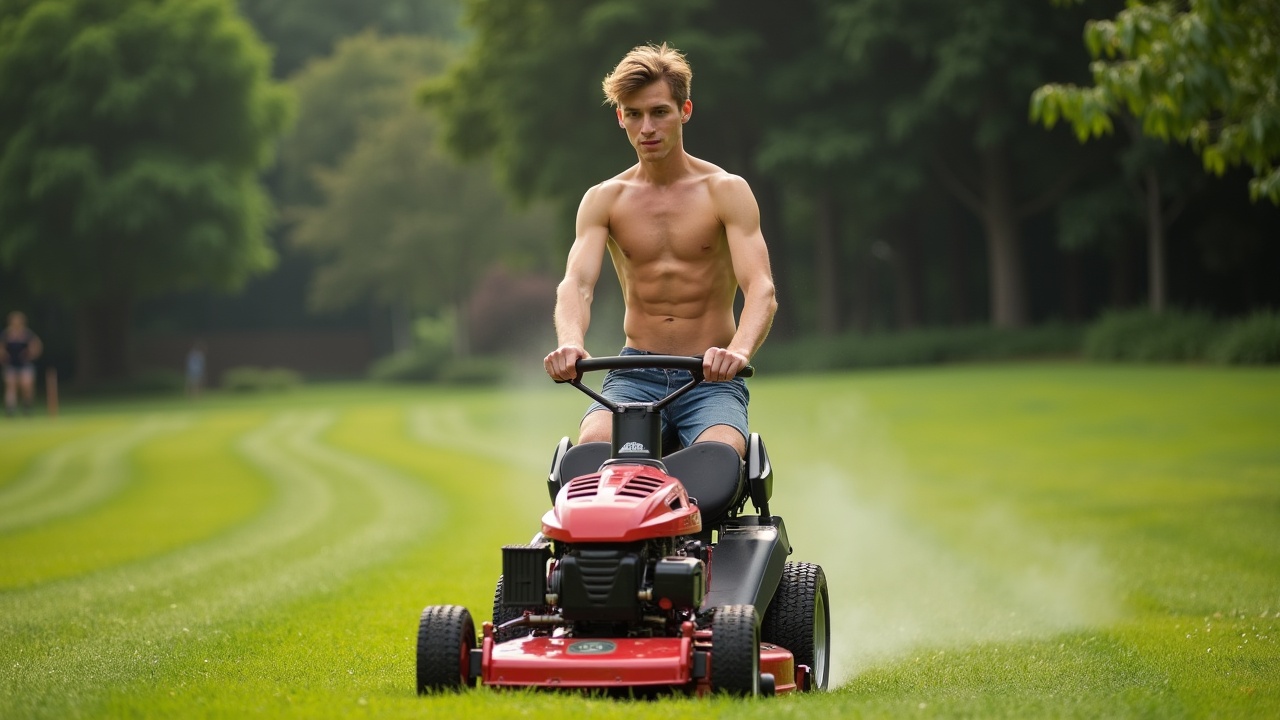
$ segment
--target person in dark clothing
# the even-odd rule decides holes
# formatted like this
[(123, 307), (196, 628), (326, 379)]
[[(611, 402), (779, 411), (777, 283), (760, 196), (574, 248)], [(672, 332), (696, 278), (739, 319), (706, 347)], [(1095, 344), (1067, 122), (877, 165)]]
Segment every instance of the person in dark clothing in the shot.
[(22, 400), (24, 411), (28, 414), (32, 413), (35, 391), (35, 361), (41, 355), (43, 348), (39, 337), (27, 327), (25, 315), (20, 311), (9, 312), (7, 326), (0, 335), (0, 363), (3, 367), (6, 413), (11, 416), (16, 413), (19, 399)]

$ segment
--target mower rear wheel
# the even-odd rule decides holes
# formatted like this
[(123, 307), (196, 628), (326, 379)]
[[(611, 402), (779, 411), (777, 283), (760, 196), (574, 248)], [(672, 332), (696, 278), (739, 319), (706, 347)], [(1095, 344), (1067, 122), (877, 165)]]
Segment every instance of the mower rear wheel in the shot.
[(710, 669), (710, 682), (712, 691), (737, 696), (754, 696), (760, 693), (760, 660), (759, 633), (754, 605), (728, 605), (716, 608), (712, 623), (712, 645)]
[(504, 585), (503, 576), (499, 575), (496, 585), (493, 602), (493, 622), (495, 629), (495, 642), (499, 643), (516, 638), (523, 637), (529, 634), (528, 626), (499, 629), (506, 622), (520, 618), (523, 614), (522, 608), (505, 607), (501, 604)]
[(780, 646), (791, 652), (797, 666), (802, 664), (811, 668), (812, 680), (806, 690), (826, 690), (828, 682), (830, 633), (828, 591), (824, 572), (819, 565), (802, 562), (786, 562), (780, 584), (765, 614), (761, 631), (762, 641)]
[(422, 694), (431, 692), (456, 690), (474, 685), (475, 681), (470, 672), (470, 651), (476, 647), (475, 626), (469, 611), (463, 607), (451, 605), (427, 606), (421, 614), (417, 643), (417, 693)]

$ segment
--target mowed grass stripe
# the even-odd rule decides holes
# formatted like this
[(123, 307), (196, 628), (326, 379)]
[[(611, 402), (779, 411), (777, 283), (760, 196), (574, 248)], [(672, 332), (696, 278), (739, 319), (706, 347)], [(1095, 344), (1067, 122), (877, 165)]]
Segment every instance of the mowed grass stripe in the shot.
[(0, 422), (0, 493), (9, 493), (8, 486), (25, 476), (34, 462), (42, 455), (84, 436), (108, 431), (136, 422), (136, 417), (122, 418), (117, 416), (113, 418), (64, 418), (57, 420), (44, 418), (24, 419), (20, 421)]
[[(258, 614), (275, 604), (324, 592), (357, 570), (375, 564), (418, 535), (433, 513), (428, 493), (420, 483), (377, 464), (325, 447), (319, 434), (334, 421), (331, 412), (284, 414), (244, 437), (241, 451), (272, 481), (276, 495), (270, 508), (242, 528), (159, 558), (36, 588), (0, 594), (0, 614), (6, 621), (0, 636), (0, 662), (19, 669), (1, 695), (17, 700), (20, 717), (64, 695), (73, 706), (96, 696), (100, 689), (127, 682), (147, 660), (158, 663), (167, 653), (166, 647), (193, 631), (212, 631), (229, 619)], [(92, 668), (79, 667), (85, 657), (95, 658)]]
[[(0, 536), (0, 589), (17, 588), (82, 574), (157, 555), (224, 531), (260, 509), (267, 499), (265, 481), (228, 449), (235, 438), (261, 420), (261, 416), (239, 414), (194, 417), (164, 431), (148, 435), (119, 460), (114, 471), (120, 474), (115, 495), (101, 503), (82, 507), (75, 513)], [(125, 431), (116, 420), (110, 433), (95, 430), (91, 435), (72, 440), (66, 445), (83, 454), (105, 454), (92, 446), (96, 442), (116, 444)], [(63, 473), (77, 474), (82, 465), (40, 458), (33, 459), (36, 467), (60, 466)], [(47, 424), (50, 435), (59, 436), (60, 425)], [(101, 425), (73, 419), (68, 424)], [(55, 447), (46, 454), (61, 454)]]
[(27, 473), (0, 489), (0, 534), (41, 524), (58, 517), (73, 515), (111, 498), (133, 477), (129, 465), (129, 454), (140, 445), (157, 436), (178, 430), (189, 422), (188, 418), (155, 416), (116, 431), (88, 437), (57, 447), (43, 454)]
[[(156, 716), (237, 717), (246, 714), (299, 717), (341, 717), (345, 716), (485, 718), (527, 716), (530, 707), (562, 706), (567, 697), (539, 699), (517, 694), (482, 691), (473, 695), (420, 698), (414, 694), (414, 646), (419, 612), (425, 604), (454, 603), (469, 606), (477, 623), (488, 619), (494, 583), (501, 570), (501, 544), (528, 542), (547, 506), (544, 462), (521, 461), (539, 466), (526, 472), (492, 456), (489, 444), (515, 439), (490, 427), (502, 398), (481, 392), (462, 397), (406, 392), (405, 406), (374, 404), (347, 409), (325, 437), (331, 446), (423, 480), (442, 504), (429, 524), (417, 524), (421, 536), (404, 552), (356, 574), (344, 585), (284, 606), (267, 617), (223, 624), (215, 632), (192, 638), (157, 667), (161, 682), (132, 686), (113, 695), (102, 712), (108, 716), (126, 715), (141, 707)], [(457, 432), (420, 436), (422, 416), (440, 412)], [(607, 718), (622, 705), (592, 702)], [(476, 439), (472, 449), (461, 449), (460, 436)], [(538, 459), (550, 457), (551, 445), (539, 448)], [(576, 702), (565, 713), (578, 717)]]

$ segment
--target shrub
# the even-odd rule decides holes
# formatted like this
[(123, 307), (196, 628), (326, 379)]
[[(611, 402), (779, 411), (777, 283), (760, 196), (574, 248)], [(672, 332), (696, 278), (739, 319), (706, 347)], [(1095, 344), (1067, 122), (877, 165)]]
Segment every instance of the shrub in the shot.
[(251, 366), (239, 366), (227, 370), (222, 377), (222, 387), (226, 390), (234, 392), (278, 392), (292, 389), (302, 384), (302, 377), (298, 372), (285, 368), (263, 368)]
[(472, 357), (455, 359), (446, 364), (439, 376), (438, 380), (443, 383), (466, 385), (494, 385), (500, 383), (509, 375), (510, 363), (506, 358), (494, 356), (474, 356)]
[(425, 382), (435, 380), (440, 374), (447, 360), (447, 356), (419, 347), (393, 353), (374, 362), (369, 371), (370, 379), (383, 382)]
[(90, 396), (123, 396), (180, 394), (184, 392), (185, 380), (182, 372), (166, 368), (151, 368), (139, 371), (126, 379), (99, 382), (87, 387), (72, 386), (67, 389), (72, 394)]
[(1220, 335), (1212, 347), (1209, 354), (1211, 359), (1217, 362), (1227, 364), (1267, 364), (1280, 363), (1280, 313), (1272, 311), (1264, 311), (1231, 323)]
[(1083, 352), (1088, 359), (1111, 361), (1183, 361), (1204, 359), (1221, 328), (1207, 313), (1170, 310), (1159, 314), (1146, 309), (1107, 312), (1088, 329), (1084, 339)]
[(886, 334), (865, 335), (853, 333), (830, 338), (809, 338), (789, 343), (766, 343), (753, 363), (774, 372), (805, 372), (843, 369), (931, 364), (949, 362), (1073, 356), (1078, 353), (1081, 340), (1081, 329), (1061, 324), (1047, 324), (1038, 327), (1015, 330), (1005, 330), (982, 326), (925, 329)]
[(471, 351), (485, 356), (521, 349), (532, 344), (542, 346), (554, 344), (554, 335), (551, 320), (555, 304), (556, 280), (543, 275), (513, 272), (501, 266), (494, 266), (478, 283), (467, 304), (466, 314)]

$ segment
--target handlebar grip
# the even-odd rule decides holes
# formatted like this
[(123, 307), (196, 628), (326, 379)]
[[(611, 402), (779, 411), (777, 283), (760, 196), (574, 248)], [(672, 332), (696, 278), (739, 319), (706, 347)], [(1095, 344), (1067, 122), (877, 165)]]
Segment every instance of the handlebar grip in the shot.
[[(703, 365), (703, 357), (693, 356), (647, 355), (627, 355), (625, 356), (610, 356), (579, 359), (575, 365), (580, 377), (583, 373), (599, 370), (651, 368), (685, 370), (700, 375)], [(748, 365), (738, 372), (737, 377), (748, 378), (754, 376), (754, 366)]]

